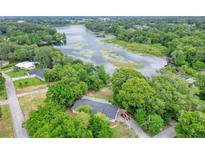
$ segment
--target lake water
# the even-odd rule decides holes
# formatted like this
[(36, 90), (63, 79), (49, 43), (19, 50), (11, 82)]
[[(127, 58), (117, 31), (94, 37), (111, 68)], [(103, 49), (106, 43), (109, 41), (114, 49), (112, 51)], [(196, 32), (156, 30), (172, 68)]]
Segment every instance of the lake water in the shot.
[[(66, 34), (67, 40), (66, 44), (59, 47), (58, 48), (66, 55), (72, 56), (72, 57), (83, 60), (85, 62), (90, 62), (96, 65), (104, 65), (105, 68), (107, 72), (111, 74), (115, 71), (116, 67), (109, 62), (107, 57), (112, 57), (114, 53), (116, 60), (120, 58), (124, 62), (128, 61), (133, 63), (142, 64), (143, 67), (139, 68), (138, 71), (139, 71), (144, 75), (149, 77), (155, 74), (163, 67), (167, 64), (167, 62), (165, 58), (158, 57), (138, 54), (134, 54), (114, 45), (102, 43), (100, 39), (92, 32), (86, 29), (86, 27), (82, 25), (69, 25), (71, 26), (58, 27), (56, 28), (58, 32)], [(104, 54), (107, 53), (109, 54)]]

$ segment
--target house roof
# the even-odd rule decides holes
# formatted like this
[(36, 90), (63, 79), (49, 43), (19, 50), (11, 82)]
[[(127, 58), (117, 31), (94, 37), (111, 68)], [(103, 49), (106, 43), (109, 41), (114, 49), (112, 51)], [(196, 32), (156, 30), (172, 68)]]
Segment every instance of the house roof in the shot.
[(115, 120), (116, 118), (117, 113), (119, 108), (118, 107), (113, 105), (109, 103), (101, 102), (103, 101), (98, 101), (97, 99), (95, 100), (91, 100), (86, 98), (82, 98), (82, 99), (76, 101), (72, 108), (72, 110), (76, 111), (77, 108), (82, 105), (90, 105), (92, 107), (92, 111), (95, 113), (102, 113), (106, 115), (109, 119), (110, 120)]
[(38, 77), (42, 79), (45, 79), (44, 72), (45, 74), (46, 69), (34, 69), (36, 70), (32, 70), (27, 73), (30, 75), (36, 75), (34, 76)]
[(35, 66), (35, 63), (34, 62), (24, 61), (26, 62), (22, 62), (15, 65), (16, 67), (23, 68), (27, 69)]

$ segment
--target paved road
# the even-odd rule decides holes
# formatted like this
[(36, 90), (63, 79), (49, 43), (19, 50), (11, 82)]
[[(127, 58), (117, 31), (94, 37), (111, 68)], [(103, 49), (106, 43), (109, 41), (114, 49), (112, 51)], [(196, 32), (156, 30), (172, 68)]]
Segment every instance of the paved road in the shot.
[(174, 138), (176, 135), (175, 129), (173, 127), (169, 126), (169, 127), (165, 129), (155, 136), (153, 137), (156, 138)]
[(174, 128), (173, 127), (176, 122), (177, 121), (174, 120), (170, 121), (169, 126), (165, 129), (155, 136), (153, 137), (156, 138), (174, 138), (176, 136), (176, 132)]
[(14, 86), (11, 78), (7, 75), (3, 73), (3, 75), (6, 80), (6, 87), (8, 98), (8, 102), (10, 110), (12, 117), (13, 126), (14, 132), (16, 138), (26, 138), (28, 137), (26, 129), (25, 130), (22, 126), (23, 120), (24, 122), (24, 117), (20, 107), (19, 103)]

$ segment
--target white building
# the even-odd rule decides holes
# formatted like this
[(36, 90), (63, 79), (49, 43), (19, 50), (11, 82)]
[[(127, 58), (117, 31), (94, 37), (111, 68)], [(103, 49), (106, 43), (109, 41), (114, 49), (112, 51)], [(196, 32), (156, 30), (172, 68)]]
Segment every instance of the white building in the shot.
[(35, 63), (34, 62), (24, 61), (26, 62), (22, 62), (15, 65), (16, 68), (19, 69), (29, 69), (30, 70), (35, 68)]

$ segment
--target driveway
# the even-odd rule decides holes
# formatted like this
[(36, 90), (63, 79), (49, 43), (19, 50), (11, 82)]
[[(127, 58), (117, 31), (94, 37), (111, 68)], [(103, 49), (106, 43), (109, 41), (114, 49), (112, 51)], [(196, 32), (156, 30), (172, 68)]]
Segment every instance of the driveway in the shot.
[(133, 129), (139, 138), (150, 138), (150, 136), (145, 132), (144, 131), (135, 121), (132, 117), (128, 117), (131, 119), (127, 120), (123, 118), (118, 114), (117, 120), (126, 124), (129, 128)]
[(6, 86), (8, 101), (9, 106), (12, 117), (13, 126), (14, 132), (16, 138), (26, 138), (28, 137), (26, 129), (22, 127), (22, 124), (24, 120), (24, 117), (21, 109), (19, 103), (14, 86), (12, 79), (7, 75), (4, 73), (2, 73), (4, 77), (6, 80)]

